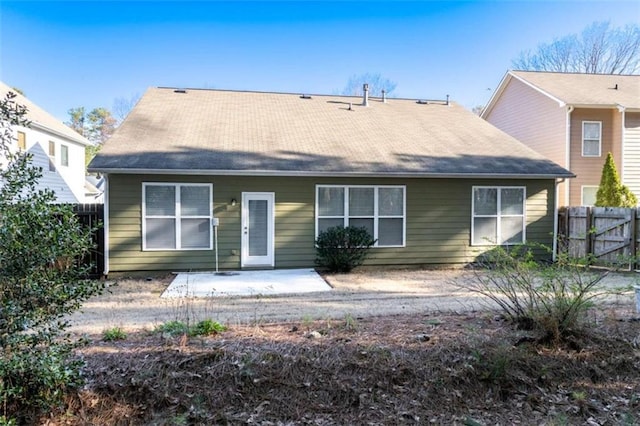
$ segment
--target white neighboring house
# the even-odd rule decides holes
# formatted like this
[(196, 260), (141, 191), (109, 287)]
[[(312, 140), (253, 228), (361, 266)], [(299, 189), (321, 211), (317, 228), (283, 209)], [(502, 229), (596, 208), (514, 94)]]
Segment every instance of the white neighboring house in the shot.
[[(59, 203), (84, 203), (86, 199), (85, 194), (85, 147), (91, 142), (32, 102), (24, 96), (16, 93), (15, 103), (27, 107), (27, 119), (31, 121), (30, 127), (14, 126), (14, 148), (29, 151), (33, 156), (33, 164), (42, 168), (42, 177), (39, 182), (39, 187), (48, 188), (54, 191)], [(3, 99), (9, 91), (16, 92), (0, 81), (0, 95)]]

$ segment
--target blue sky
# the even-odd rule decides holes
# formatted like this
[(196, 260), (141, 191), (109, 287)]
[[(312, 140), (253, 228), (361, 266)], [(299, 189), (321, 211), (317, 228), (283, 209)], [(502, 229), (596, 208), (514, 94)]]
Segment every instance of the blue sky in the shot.
[(121, 1), (43, 2), (1, 0), (0, 5), (0, 79), (7, 84), (22, 89), (30, 99), (63, 121), (68, 119), (67, 109), (79, 106), (112, 108), (115, 98), (128, 98), (143, 93), (149, 86), (166, 86), (329, 94), (340, 92), (351, 75), (376, 72), (397, 83), (393, 97), (443, 99), (448, 93), (453, 100), (468, 108), (485, 103), (519, 52), (571, 33), (577, 33), (594, 21), (609, 20), (616, 26), (640, 22), (640, 1), (433, 1), (411, 2), (402, 1), (284, 2), (227, 2), (209, 1), (186, 2), (152, 1), (130, 2)]

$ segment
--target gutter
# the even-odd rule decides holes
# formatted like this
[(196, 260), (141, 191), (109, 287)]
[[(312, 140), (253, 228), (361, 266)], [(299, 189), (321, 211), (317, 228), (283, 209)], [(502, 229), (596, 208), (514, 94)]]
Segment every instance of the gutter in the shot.
[(88, 172), (94, 173), (113, 174), (143, 174), (166, 175), (185, 175), (224, 176), (287, 177), (342, 177), (346, 178), (353, 177), (392, 178), (441, 178), (466, 179), (551, 179), (576, 177), (574, 173), (552, 174), (527, 174), (505, 173), (408, 173), (404, 172), (386, 173), (354, 172), (326, 172), (292, 171), (250, 170), (222, 170), (200, 169), (155, 169), (133, 168), (129, 169), (117, 168), (98, 168), (89, 168)]

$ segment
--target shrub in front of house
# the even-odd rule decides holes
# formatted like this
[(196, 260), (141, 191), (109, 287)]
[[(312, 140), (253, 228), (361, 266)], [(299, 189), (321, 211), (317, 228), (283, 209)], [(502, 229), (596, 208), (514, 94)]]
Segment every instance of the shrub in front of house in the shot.
[(564, 253), (558, 253), (555, 262), (538, 260), (534, 254), (536, 250), (551, 250), (551, 248), (538, 244), (524, 244), (511, 247), (498, 247), (486, 253), (478, 262), (474, 280), (467, 281), (460, 286), (465, 289), (482, 295), (493, 301), (499, 307), (506, 318), (522, 329), (541, 332), (540, 342), (557, 343), (571, 339), (585, 331), (588, 324), (588, 311), (599, 300), (606, 296), (618, 294), (625, 289), (605, 287), (601, 285), (603, 279), (609, 274), (610, 270), (590, 268), (591, 258), (573, 258)]
[(375, 244), (375, 240), (365, 227), (345, 227), (339, 226), (330, 228), (321, 232), (316, 240), (316, 264), (321, 267), (326, 269), (330, 272), (349, 272), (363, 263), (367, 256), (370, 248)]

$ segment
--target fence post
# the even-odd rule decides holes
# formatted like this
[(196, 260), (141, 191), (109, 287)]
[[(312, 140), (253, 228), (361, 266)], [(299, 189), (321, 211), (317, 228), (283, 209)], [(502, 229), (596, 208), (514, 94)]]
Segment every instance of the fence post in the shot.
[(585, 226), (586, 230), (585, 241), (585, 257), (588, 257), (591, 253), (594, 236), (591, 231), (595, 225), (592, 221), (593, 220), (592, 211), (592, 207), (586, 207), (585, 218)]
[(631, 209), (630, 237), (631, 237), (630, 245), (631, 261), (630, 266), (631, 272), (637, 268), (637, 262), (636, 258), (637, 252), (637, 244), (636, 229), (637, 207)]

